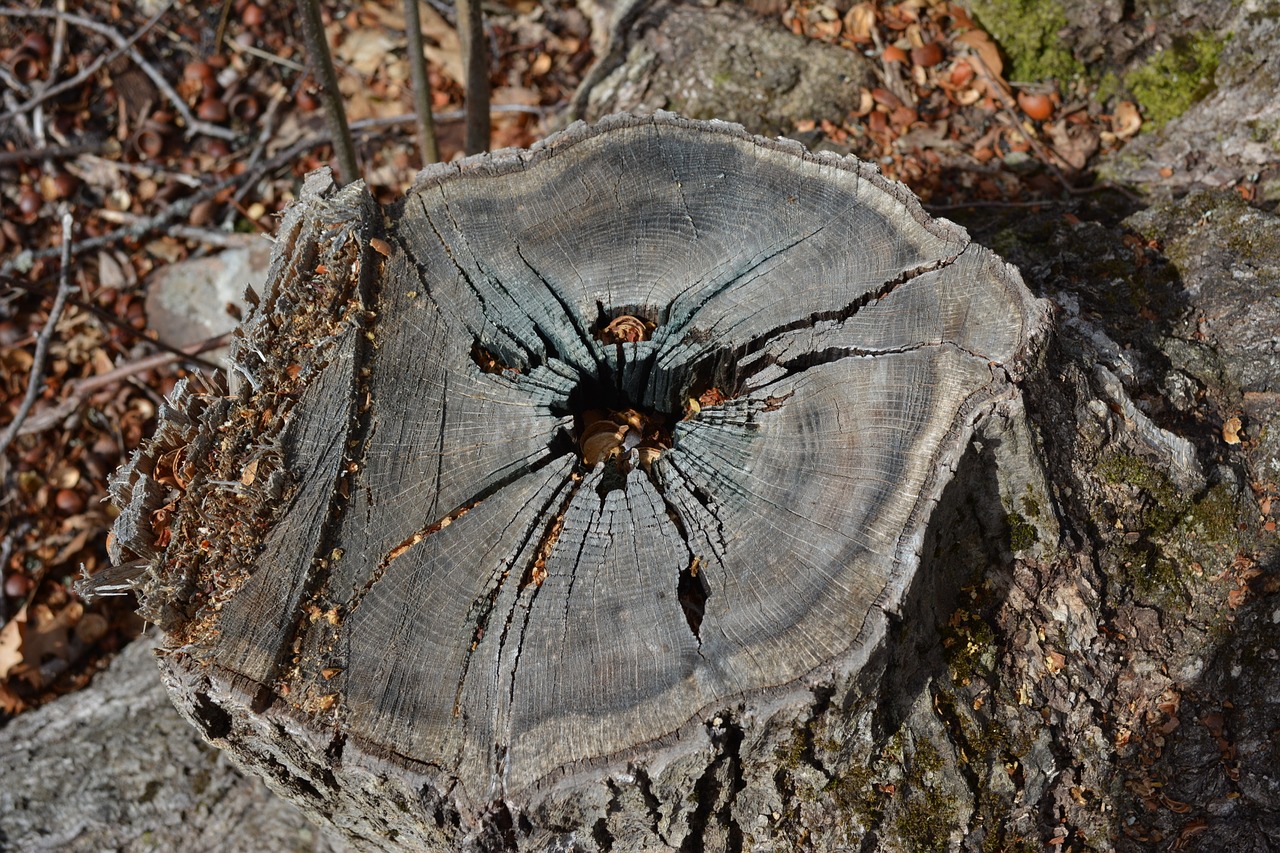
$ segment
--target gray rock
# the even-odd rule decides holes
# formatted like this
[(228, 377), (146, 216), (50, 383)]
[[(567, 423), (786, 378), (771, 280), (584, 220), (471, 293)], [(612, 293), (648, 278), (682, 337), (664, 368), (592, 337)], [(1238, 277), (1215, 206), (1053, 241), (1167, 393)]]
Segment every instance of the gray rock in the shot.
[(277, 851), (320, 853), (336, 849), (294, 807), (271, 795), (262, 782), (242, 776), (221, 752), (205, 744), (170, 704), (155, 664), (152, 638), (134, 642), (88, 687), (17, 718), (4, 727), (0, 747), (0, 849), (29, 853), (112, 850)]
[(613, 112), (649, 113), (666, 108), (691, 118), (716, 119), (739, 123), (764, 136), (793, 133), (797, 119), (842, 121), (857, 102), (859, 89), (876, 85), (872, 63), (858, 53), (798, 36), (750, 14), (734, 4), (706, 5), (678, 0), (665, 0), (616, 10), (625, 25), (612, 42), (611, 53), (578, 93), (573, 115), (593, 121)]

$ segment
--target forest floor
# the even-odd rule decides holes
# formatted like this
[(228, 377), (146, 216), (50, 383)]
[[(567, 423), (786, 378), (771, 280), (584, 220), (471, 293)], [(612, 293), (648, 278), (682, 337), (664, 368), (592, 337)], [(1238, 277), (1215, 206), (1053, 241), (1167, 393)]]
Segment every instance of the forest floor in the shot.
[[(228, 249), (263, 244), (306, 175), (333, 155), (292, 3), (161, 4), (150, 0), (90, 0), (55, 8), (30, 0), (21, 8), (0, 8), (0, 407), (4, 428), (20, 426), (0, 459), (0, 573), (0, 721), (83, 686), (142, 626), (127, 595), (84, 603), (71, 588), (76, 576), (104, 571), (114, 508), (104, 501), (112, 473), (152, 429), (164, 397), (181, 377), (214, 372), (216, 363), (199, 355), (226, 342), (223, 334), (179, 346), (150, 308), (149, 289), (164, 269)], [(1131, 100), (1100, 100), (1095, 82), (1011, 84), (997, 41), (958, 6), (943, 2), (836, 5), (802, 2), (754, 2), (763, 22), (859, 52), (879, 62), (881, 85), (863, 90), (843, 123), (800, 121), (792, 132), (874, 161), (939, 211), (979, 204), (1016, 207), (1098, 191), (1092, 166), (1141, 132), (1145, 118)], [(393, 0), (333, 3), (327, 28), (368, 185), (381, 202), (396, 199), (423, 165), (414, 136), (401, 6)], [(488, 20), (494, 98), (493, 147), (527, 146), (548, 133), (600, 49), (587, 16), (570, 3), (507, 0)], [(442, 158), (459, 157), (462, 139), (461, 65), (449, 5), (422, 3)], [(70, 264), (61, 265), (64, 213), (71, 221)], [(50, 323), (59, 289), (70, 298)], [(19, 417), (34, 381), (35, 405)], [(1252, 202), (1250, 184), (1236, 190)]]

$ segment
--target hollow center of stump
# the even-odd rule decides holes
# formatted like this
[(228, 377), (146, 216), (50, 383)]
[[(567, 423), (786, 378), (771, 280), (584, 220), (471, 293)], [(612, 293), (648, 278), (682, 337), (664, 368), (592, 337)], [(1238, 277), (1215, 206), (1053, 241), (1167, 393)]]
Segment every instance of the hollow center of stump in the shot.
[[(584, 379), (572, 396), (570, 402), (574, 420), (574, 435), (582, 461), (589, 469), (602, 462), (615, 462), (625, 471), (631, 464), (633, 450), (637, 462), (647, 472), (661, 453), (672, 446), (672, 418), (667, 414), (635, 404), (619, 389), (597, 381)], [(620, 345), (648, 340), (653, 330), (653, 324), (631, 315), (623, 315), (612, 320), (596, 332), (596, 337), (606, 344)]]

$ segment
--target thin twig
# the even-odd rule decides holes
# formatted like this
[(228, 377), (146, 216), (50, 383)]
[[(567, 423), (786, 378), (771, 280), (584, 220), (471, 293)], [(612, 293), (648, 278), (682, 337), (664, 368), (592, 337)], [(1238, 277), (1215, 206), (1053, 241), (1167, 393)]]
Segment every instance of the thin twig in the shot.
[[(47, 79), (33, 87), (33, 95), (37, 96), (55, 84), (64, 51), (67, 27), (65, 18), (66, 8), (66, 0), (57, 0), (53, 43), (49, 58)], [(42, 103), (38, 103), (32, 113), (32, 125), (34, 140), (38, 147), (46, 147), (44, 111)], [(60, 138), (58, 142), (65, 142)]]
[[(253, 169), (261, 159), (268, 145), (276, 138), (276, 114), (283, 103), (287, 100), (292, 102), (304, 81), (304, 77), (300, 75), (289, 89), (278, 85), (276, 91), (272, 94), (261, 119), (259, 136), (248, 158), (237, 157), (238, 162), (244, 162), (246, 171)], [(232, 199), (235, 203), (242, 203), (254, 186), (247, 182), (238, 188)]]
[(418, 139), (424, 165), (439, 162), (438, 144), (431, 109), (431, 86), (425, 58), (418, 4), (418, 0), (404, 0), (404, 10), (408, 43), (407, 47), (410, 67), (414, 104), (418, 127)]
[(1008, 115), (1010, 123), (1036, 153), (1040, 160), (1053, 174), (1065, 191), (1072, 194), (1076, 189), (1052, 160), (1049, 153), (1039, 141), (1023, 127), (1020, 116), (1021, 111), (1003, 83), (997, 79), (980, 56), (975, 53), (972, 57), (989, 87), (999, 98), (1004, 109)]
[[(207, 370), (218, 370), (218, 365), (203, 360), (196, 356), (190, 356), (181, 348), (168, 344), (161, 340), (147, 337), (124, 319), (102, 308), (91, 301), (86, 301), (72, 297), (68, 300), (69, 304), (95, 317), (104, 324), (117, 329), (123, 334), (180, 357), (184, 357), (191, 363)], [(38, 295), (43, 298), (53, 292), (36, 285), (15, 282), (9, 285), (12, 291), (22, 291)], [(77, 249), (83, 249), (84, 242), (77, 244)]]
[(122, 45), (105, 54), (99, 56), (72, 77), (42, 90), (24, 103), (19, 105), (13, 110), (0, 115), (0, 122), (8, 121), (20, 113), (25, 113), (37, 105), (60, 93), (81, 83), (96, 73), (98, 69), (122, 55), (153, 27), (167, 11), (167, 6), (155, 14)]
[[(243, 248), (262, 243), (264, 238), (260, 235), (175, 224), (166, 228), (167, 235), (222, 248)], [(104, 220), (117, 224), (131, 224), (143, 221), (146, 217), (122, 211), (100, 210), (98, 216)]]
[[(147, 75), (182, 118), (186, 126), (186, 135), (190, 137), (199, 134), (234, 141), (238, 137), (235, 131), (197, 119), (191, 112), (188, 106), (159, 71), (151, 65), (134, 45), (127, 45), (127, 39), (115, 29), (94, 20), (74, 15), (62, 15), (67, 22), (102, 35), (118, 47), (122, 47), (135, 65)], [(0, 16), (50, 18), (57, 17), (59, 13), (53, 10), (0, 8)]]
[(1106, 190), (1114, 190), (1135, 203), (1140, 203), (1140, 199), (1127, 189), (1109, 181), (1084, 187), (1079, 187), (1070, 182), (1053, 161), (1053, 156), (1065, 163), (1066, 159), (1050, 146), (1047, 148), (1023, 127), (1020, 117), (1023, 113), (1002, 81), (998, 80), (981, 58), (976, 53), (971, 56), (990, 87), (999, 97), (1007, 114), (1010, 123), (1036, 153), (1040, 160), (1052, 173), (1067, 194), (1072, 195), (1083, 195)]
[(323, 26), (318, 0), (298, 0), (302, 17), (302, 28), (310, 66), (319, 84), (337, 160), (342, 184), (359, 179), (361, 174), (335, 71)]
[[(246, 172), (226, 179), (186, 198), (177, 201), (163, 208), (156, 214), (127, 227), (84, 240), (79, 245), (80, 251), (88, 251), (117, 243), (123, 239), (140, 237), (165, 226), (175, 220), (187, 216), (196, 205), (213, 198), (226, 189), (237, 184), (242, 180), (257, 180), (258, 174)], [(0, 276), (10, 276), (16, 271), (25, 271), (36, 261), (57, 255), (57, 249), (34, 250), (23, 251), (0, 267)]]
[(232, 0), (223, 0), (222, 6), (216, 31), (212, 51), (215, 54), (219, 52), (224, 41), (226, 29), (229, 19), (232, 4)]
[(488, 47), (485, 34), (483, 13), (480, 0), (457, 0), (457, 22), (465, 82), (465, 105), (467, 118), (464, 149), (466, 154), (481, 153), (489, 148), (491, 137)]
[(922, 207), (929, 213), (946, 212), (969, 209), (988, 208), (1002, 209), (1007, 208), (1031, 208), (1060, 206), (1064, 204), (1063, 200), (1046, 199), (1042, 200), (1013, 201), (995, 200), (978, 200), (961, 203), (944, 204), (922, 203)]
[(62, 218), (61, 266), (58, 290), (44, 326), (37, 340), (25, 396), (13, 420), (0, 437), (0, 454), (7, 450), (22, 426), (35, 402), (43, 383), (48, 348), (58, 321), (73, 287), (69, 274), (72, 244), (72, 215), (64, 211)]
[(301, 73), (307, 70), (305, 65), (298, 63), (252, 45), (242, 44), (233, 39), (225, 43), (233, 52), (244, 53)]
[[(401, 115), (378, 117), (356, 121), (350, 125), (354, 133), (414, 123), (417, 119), (416, 114), (399, 114)], [(517, 104), (507, 104), (491, 105), (490, 114), (511, 113), (522, 113), (543, 117), (555, 112), (563, 107), (563, 103), (550, 106), (540, 106)], [(434, 117), (436, 123), (454, 122), (467, 119), (467, 114), (464, 109), (435, 112)]]
[(165, 366), (177, 362), (191, 360), (207, 366), (208, 362), (193, 358), (201, 353), (226, 345), (232, 333), (224, 333), (186, 348), (181, 353), (165, 352), (153, 354), (122, 365), (102, 374), (87, 377), (68, 383), (69, 390), (65, 397), (53, 406), (38, 413), (17, 431), (21, 435), (40, 432), (54, 426), (75, 412), (90, 395), (119, 381), (145, 371)]
[(9, 89), (25, 94), (30, 94), (31, 88), (14, 76), (4, 64), (0, 64), (0, 81), (3, 81)]
[(55, 146), (39, 148), (30, 148), (0, 152), (0, 165), (37, 160), (48, 160), (65, 159), (86, 154), (94, 154), (102, 150), (104, 146), (97, 144), (81, 144), (69, 146)]
[(75, 165), (123, 172), (144, 180), (153, 180), (175, 182), (194, 189), (201, 189), (204, 185), (198, 177), (179, 172), (175, 172), (137, 163), (132, 163), (100, 157), (92, 153), (80, 158)]

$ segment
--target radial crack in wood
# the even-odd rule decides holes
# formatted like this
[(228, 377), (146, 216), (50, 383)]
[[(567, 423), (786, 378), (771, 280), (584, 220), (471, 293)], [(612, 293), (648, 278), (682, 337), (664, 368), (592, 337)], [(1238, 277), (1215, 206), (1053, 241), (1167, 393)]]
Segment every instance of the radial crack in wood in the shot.
[[(1048, 316), (1010, 268), (949, 222), (929, 219), (909, 192), (856, 160), (809, 154), (794, 143), (753, 138), (734, 126), (660, 115), (575, 126), (528, 151), (499, 152), (425, 170), (404, 200), (383, 214), (358, 183), (337, 191), (323, 172), (310, 177), (282, 226), (267, 293), (237, 339), (228, 395), (179, 388), (152, 440), (117, 477), (116, 561), (147, 560), (139, 586), (143, 612), (167, 632), (162, 664), (176, 701), (218, 743), (285, 793), (369, 846), (508, 848), (535, 831), (542, 804), (633, 769), (655, 776), (679, 757), (708, 752), (700, 776), (724, 765), (726, 738), (707, 736), (709, 719), (734, 719), (735, 732), (858, 670), (912, 581), (930, 514), (969, 440), (975, 421), (1012, 394)], [(182, 484), (156, 462), (183, 450)], [(164, 547), (152, 510), (170, 507)]]

